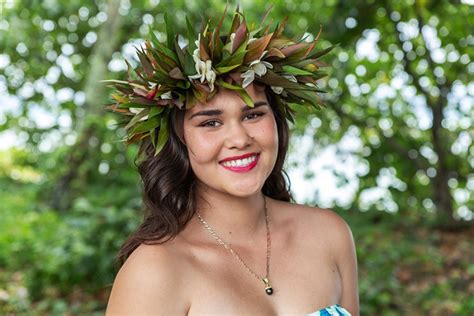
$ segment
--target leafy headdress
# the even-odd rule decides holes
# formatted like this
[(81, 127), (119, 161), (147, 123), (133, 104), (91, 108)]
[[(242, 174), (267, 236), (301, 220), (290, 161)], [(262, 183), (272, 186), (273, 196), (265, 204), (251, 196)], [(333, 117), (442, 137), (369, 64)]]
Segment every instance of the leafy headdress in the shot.
[(191, 108), (198, 102), (205, 102), (215, 95), (218, 87), (235, 91), (250, 108), (255, 104), (244, 88), (253, 82), (270, 87), (276, 104), (292, 123), (294, 112), (289, 106), (293, 104), (313, 107), (319, 109), (323, 105), (318, 93), (324, 93), (317, 85), (317, 80), (327, 75), (321, 69), (325, 64), (318, 59), (332, 50), (333, 46), (317, 51), (315, 46), (321, 31), (311, 43), (302, 39), (294, 41), (282, 35), (286, 24), (286, 19), (279, 23), (272, 29), (270, 24), (264, 25), (269, 9), (265, 14), (260, 27), (249, 27), (238, 7), (234, 13), (230, 29), (226, 36), (221, 36), (221, 28), (227, 12), (227, 7), (217, 26), (213, 27), (208, 23), (203, 23), (197, 36), (188, 19), (187, 24), (189, 45), (183, 48), (179, 45), (178, 34), (173, 34), (166, 16), (167, 42), (162, 44), (151, 30), (151, 43), (148, 39), (143, 46), (136, 49), (140, 63), (134, 70), (127, 61), (128, 71), (127, 80), (105, 80), (116, 89), (111, 95), (114, 102), (108, 108), (125, 116), (126, 143), (139, 142), (149, 136), (155, 148), (155, 155), (159, 153), (168, 139), (171, 110), (175, 107), (183, 110)]

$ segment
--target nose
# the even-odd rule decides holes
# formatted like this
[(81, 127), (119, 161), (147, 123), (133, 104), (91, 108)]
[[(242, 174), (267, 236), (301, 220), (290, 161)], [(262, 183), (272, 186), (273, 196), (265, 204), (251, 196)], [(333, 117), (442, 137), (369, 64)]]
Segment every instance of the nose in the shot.
[(251, 137), (248, 129), (240, 122), (233, 122), (232, 124), (228, 124), (228, 129), (224, 132), (227, 134), (225, 140), (225, 146), (228, 148), (245, 148), (251, 144), (253, 137)]

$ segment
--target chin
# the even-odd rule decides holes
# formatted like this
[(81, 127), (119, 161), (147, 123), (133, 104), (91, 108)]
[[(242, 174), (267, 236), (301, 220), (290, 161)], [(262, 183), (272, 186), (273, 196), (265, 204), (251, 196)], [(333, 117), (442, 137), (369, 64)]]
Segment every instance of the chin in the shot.
[(234, 196), (245, 197), (249, 197), (260, 193), (262, 189), (263, 185), (263, 184), (254, 185), (242, 184), (241, 185), (232, 187), (233, 188), (228, 188), (226, 191), (230, 194)]

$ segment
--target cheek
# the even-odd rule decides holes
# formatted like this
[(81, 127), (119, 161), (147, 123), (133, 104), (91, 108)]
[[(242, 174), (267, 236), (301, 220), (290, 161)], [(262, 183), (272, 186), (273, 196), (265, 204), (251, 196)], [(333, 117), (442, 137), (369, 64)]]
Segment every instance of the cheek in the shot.
[(205, 163), (211, 161), (215, 158), (218, 146), (217, 145), (216, 139), (205, 135), (201, 133), (196, 129), (192, 129), (192, 131), (185, 129), (184, 134), (186, 145), (191, 162), (191, 164), (196, 163)]
[(275, 148), (277, 151), (278, 147), (278, 134), (277, 127), (275, 119), (272, 117), (269, 119), (264, 121), (264, 124), (262, 124), (261, 136), (262, 135), (266, 136), (264, 137), (266, 145), (270, 146), (274, 146), (277, 148)]

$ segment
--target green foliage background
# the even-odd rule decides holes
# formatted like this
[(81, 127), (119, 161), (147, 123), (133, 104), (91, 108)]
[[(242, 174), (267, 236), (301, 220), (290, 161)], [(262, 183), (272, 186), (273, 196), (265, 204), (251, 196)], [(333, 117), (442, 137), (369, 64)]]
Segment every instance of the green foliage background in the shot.
[[(355, 237), (358, 255), (361, 315), (439, 314), (450, 315), (471, 315), (474, 310), (474, 232), (472, 221), (474, 205), (474, 149), (472, 145), (474, 114), (474, 66), (473, 5), (465, 1), (422, 0), (418, 1), (351, 1), (335, 0), (319, 1), (282, 1), (240, 1), (248, 21), (258, 22), (269, 5), (274, 4), (271, 16), (276, 22), (289, 15), (288, 34), (298, 38), (307, 32), (314, 35), (323, 27), (321, 49), (337, 42), (339, 46), (326, 61), (332, 68), (331, 79), (323, 82), (330, 92), (326, 98), (328, 109), (315, 113), (301, 112), (292, 128), (293, 139), (287, 168), (303, 169), (309, 181), (318, 182), (318, 177), (307, 166), (327, 148), (335, 147), (338, 161), (355, 160), (361, 167), (353, 178), (345, 170), (332, 169), (340, 187), (355, 185), (356, 189), (349, 203), (334, 202), (332, 207), (349, 222)], [(98, 0), (94, 1), (72, 0), (65, 5), (57, 1), (30, 1), (0, 0), (0, 143), (4, 144), (0, 153), (0, 314), (102, 314), (118, 264), (114, 260), (119, 246), (140, 221), (140, 185), (133, 161), (136, 149), (118, 142), (124, 132), (115, 126), (115, 117), (102, 110), (108, 100), (107, 92), (99, 79), (123, 77), (123, 55), (133, 62), (133, 45), (139, 45), (152, 26), (165, 41), (163, 12), (173, 18), (176, 28), (185, 34), (185, 15), (199, 27), (202, 15), (218, 17), (225, 7), (225, 1)], [(321, 205), (321, 193), (315, 189), (313, 196), (302, 202)], [(374, 191), (383, 193), (369, 203), (364, 196)], [(298, 145), (301, 139), (309, 140), (310, 145), (304, 148)]]

